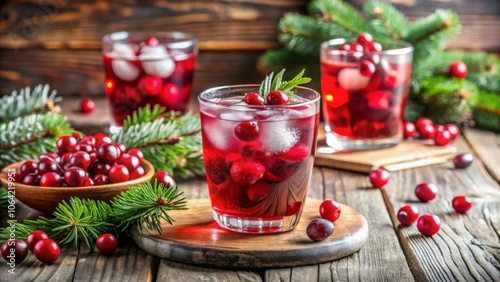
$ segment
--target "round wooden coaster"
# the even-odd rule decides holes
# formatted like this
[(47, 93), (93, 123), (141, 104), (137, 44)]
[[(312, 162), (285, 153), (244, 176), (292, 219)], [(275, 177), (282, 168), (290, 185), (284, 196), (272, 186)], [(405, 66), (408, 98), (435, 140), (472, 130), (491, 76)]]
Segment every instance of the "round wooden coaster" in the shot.
[(155, 230), (140, 235), (134, 227), (132, 235), (139, 247), (152, 255), (188, 264), (217, 267), (259, 268), (266, 267), (286, 267), (319, 263), (338, 259), (358, 251), (368, 239), (368, 224), (365, 218), (355, 210), (345, 205), (341, 206), (341, 217), (334, 223), (335, 230), (332, 236), (322, 242), (315, 242), (308, 238), (305, 231), (309, 222), (315, 218), (319, 218), (319, 206), (322, 201), (317, 199), (307, 198), (301, 220), (294, 230), (284, 233), (261, 235), (249, 235), (228, 231), (218, 226), (213, 217), (209, 199), (189, 199), (187, 205), (189, 210), (168, 212), (176, 221), (173, 226), (165, 222), (162, 224), (163, 234), (158, 234)]

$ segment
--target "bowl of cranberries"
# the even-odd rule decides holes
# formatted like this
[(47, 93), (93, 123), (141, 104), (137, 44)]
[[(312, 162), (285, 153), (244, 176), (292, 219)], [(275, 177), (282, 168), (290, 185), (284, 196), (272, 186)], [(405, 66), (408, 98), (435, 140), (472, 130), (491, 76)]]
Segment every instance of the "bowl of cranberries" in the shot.
[(50, 213), (54, 211), (59, 203), (64, 200), (68, 201), (72, 197), (87, 198), (109, 202), (118, 194), (127, 190), (131, 187), (148, 181), (154, 176), (154, 167), (144, 157), (141, 151), (136, 148), (127, 148), (122, 144), (113, 142), (106, 134), (100, 133), (95, 135), (82, 137), (78, 134), (63, 136), (56, 141), (56, 151), (52, 153), (43, 153), (38, 159), (22, 161), (12, 164), (4, 168), (0, 175), (0, 180), (3, 186), (15, 192), (15, 197), (28, 206), (43, 213)]

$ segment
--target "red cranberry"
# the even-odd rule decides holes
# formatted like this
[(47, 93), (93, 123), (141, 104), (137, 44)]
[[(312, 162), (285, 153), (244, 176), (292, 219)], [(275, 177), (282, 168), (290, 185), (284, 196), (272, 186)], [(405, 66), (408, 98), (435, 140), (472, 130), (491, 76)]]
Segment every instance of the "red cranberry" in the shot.
[(68, 153), (64, 153), (61, 157), (59, 161), (59, 164), (62, 165), (69, 164), (72, 156), (73, 156), (73, 153), (69, 152)]
[(131, 155), (132, 155), (136, 156), (139, 160), (139, 164), (140, 163), (143, 161), (144, 157), (143, 153), (138, 149), (136, 148), (131, 148), (133, 149), (129, 149), (127, 153)]
[(465, 154), (462, 154), (455, 156), (453, 160), (454, 166), (456, 168), (460, 169), (467, 168), (472, 163), (474, 159), (473, 155), (468, 153), (463, 153)]
[(243, 99), (244, 102), (249, 105), (263, 105), (265, 102), (264, 98), (257, 93), (255, 92), (248, 92)]
[(435, 129), (433, 125), (427, 124), (420, 128), (418, 126), (417, 129), (419, 133), (419, 137), (422, 139), (433, 139), (435, 134)]
[(271, 91), (270, 91), (266, 98), (266, 100), (267, 104), (272, 105), (284, 105), (288, 104), (289, 100), (288, 96), (284, 92), (275, 90)]
[(423, 202), (427, 202), (437, 197), (438, 191), (437, 187), (433, 184), (428, 182), (426, 182), (419, 184), (415, 189), (415, 194), (419, 200)]
[(163, 87), (163, 83), (162, 78), (154, 76), (146, 76), (139, 81), (138, 86), (139, 91), (145, 95), (150, 96), (158, 96), (162, 91)]
[(130, 172), (130, 180), (131, 180), (137, 179), (145, 175), (145, 171), (143, 167), (139, 166), (135, 168), (135, 169)]
[(441, 225), (441, 222), (439, 217), (433, 214), (424, 214), (418, 219), (417, 224), (417, 228), (421, 234), (428, 236), (432, 236), (437, 233), (440, 229)]
[(367, 32), (364, 32), (360, 34), (357, 39), (357, 42), (363, 45), (365, 45), (369, 43), (373, 42), (373, 38), (371, 34)]
[(27, 161), (26, 161), (21, 165), (20, 170), (21, 175), (24, 176), (30, 173), (32, 173), (36, 172), (38, 165), (36, 162), (29, 160)]
[(89, 166), (91, 164), (91, 160), (90, 156), (87, 152), (81, 151), (76, 151), (72, 156), (69, 163), (73, 166), (82, 168), (82, 169), (86, 170)]
[(445, 126), (445, 130), (446, 130), (450, 133), (451, 137), (453, 140), (457, 138), (460, 135), (460, 131), (458, 127), (454, 124), (446, 124)]
[(443, 128), (443, 131), (439, 131), (435, 133), (434, 140), (435, 145), (440, 146), (444, 146), (450, 143), (452, 140), (450, 133)]
[(91, 177), (87, 176), (86, 175), (83, 179), (81, 186), (84, 187), (94, 186), (94, 181)]
[(450, 77), (463, 78), (467, 77), (468, 71), (467, 65), (464, 63), (460, 61), (452, 63), (449, 67), (449, 69), (448, 73)]
[(324, 240), (333, 234), (334, 230), (334, 226), (332, 222), (328, 220), (324, 219), (313, 219), (308, 225), (306, 229), (306, 233), (309, 238), (314, 241), (320, 241)]
[(1, 250), (1, 254), (4, 259), (9, 263), (19, 264), (20, 263), (27, 257), (28, 253), (28, 247), (26, 243), (22, 240), (18, 239), (14, 239), (12, 240), (8, 240), (2, 245)]
[(23, 184), (35, 186), (39, 184), (39, 182), (40, 176), (36, 173), (29, 173), (23, 178), (22, 182)]
[(357, 52), (363, 52), (364, 50), (364, 49), (363, 45), (362, 45), (358, 43), (352, 43), (350, 46), (350, 51)]
[(59, 166), (54, 159), (45, 158), (41, 160), (40, 160), (37, 167), (37, 171), (39, 175), (44, 175), (45, 173), (52, 172), (57, 172), (61, 170)]
[(341, 208), (340, 204), (335, 201), (331, 200), (324, 200), (320, 205), (319, 210), (320, 216), (324, 219), (334, 222), (339, 219), (339, 218), (341, 214)]
[(77, 141), (78, 143), (82, 138), (82, 137), (80, 133), (79, 132), (75, 132), (70, 135), (75, 138)]
[(439, 132), (443, 132), (445, 129), (444, 125), (439, 124), (435, 124), (434, 126), (435, 130), (435, 133)]
[(371, 171), (369, 175), (369, 179), (374, 188), (381, 188), (387, 184), (389, 182), (390, 178), (390, 173), (387, 171), (383, 169), (378, 169)]
[(60, 254), (60, 249), (58, 245), (54, 240), (50, 239), (43, 239), (36, 243), (36, 244), (33, 252), (36, 258), (40, 261), (46, 264), (53, 264), (58, 258)]
[(381, 44), (377, 42), (366, 43), (365, 47), (368, 51), (375, 52), (379, 52), (383, 51), (383, 48)]
[(345, 44), (340, 45), (338, 48), (338, 50), (345, 51), (350, 51), (350, 46), (351, 48), (350, 44), (345, 43)]
[(85, 170), (79, 167), (69, 167), (64, 173), (64, 180), (69, 186), (76, 187), (81, 186), (83, 182), (86, 175)]
[(124, 182), (129, 180), (130, 176), (129, 170), (123, 165), (118, 164), (112, 166), (108, 174), (109, 179), (111, 183), (119, 183)]
[(254, 183), (263, 177), (266, 170), (266, 167), (257, 162), (245, 160), (246, 159), (241, 159), (234, 162), (231, 166), (230, 171), (230, 175), (233, 180), (238, 183), (242, 185), (250, 185)]
[(109, 183), (109, 179), (107, 175), (102, 174), (98, 174), (93, 177), (94, 183), (94, 185), (98, 186), (99, 185), (105, 185)]
[(121, 156), (121, 152), (120, 148), (112, 144), (102, 144), (98, 149), (96, 152), (97, 154), (97, 158), (103, 162), (108, 163), (113, 163), (118, 161)]
[(27, 245), (29, 250), (33, 252), (34, 247), (37, 242), (43, 239), (45, 239), (49, 238), (47, 234), (43, 231), (39, 230), (35, 230), (28, 235), (26, 239)]
[(80, 111), (83, 113), (87, 114), (91, 113), (95, 110), (96, 106), (95, 102), (93, 100), (89, 99), (83, 99), (80, 103)]
[(58, 173), (54, 172), (47, 172), (41, 176), (39, 181), (39, 185), (43, 187), (60, 187), (62, 183), (62, 179), (60, 175)]
[(97, 154), (96, 152), (92, 152), (90, 153), (89, 153), (91, 164), (95, 161), (97, 160)]
[(140, 163), (138, 158), (134, 155), (131, 155), (127, 153), (124, 153), (121, 157), (119, 161), (119, 163), (125, 165), (129, 171), (132, 171), (139, 166)]
[(371, 61), (367, 60), (363, 60), (359, 65), (359, 71), (361, 75), (369, 77), (373, 75), (375, 72), (375, 66)]
[(120, 143), (114, 143), (113, 145), (120, 149), (121, 154), (123, 154), (127, 152), (127, 150), (124, 144)]
[(301, 208), (302, 202), (293, 202), (289, 204), (287, 208), (286, 215), (289, 216), (294, 215), (299, 213)]
[(423, 117), (419, 117), (421, 118), (418, 118), (415, 124), (415, 125), (417, 129), (418, 130), (426, 125), (430, 125), (434, 126), (434, 123), (429, 118)]
[(155, 37), (148, 37), (144, 42), (145, 45), (150, 46), (158, 46), (160, 44), (159, 40)]
[(455, 211), (459, 213), (464, 213), (468, 211), (472, 206), (472, 202), (470, 198), (465, 196), (457, 196), (453, 198), (452, 202), (452, 206)]
[(95, 147), (98, 148), (103, 144), (111, 144), (112, 142), (111, 138), (106, 134), (104, 133), (98, 133), (94, 135), (95, 141)]
[(412, 122), (408, 122), (408, 121), (404, 123), (404, 138), (406, 139), (410, 138), (414, 136), (416, 132), (416, 128), (414, 124)]
[(57, 156), (53, 153), (43, 153), (45, 154), (41, 154), (39, 158), (40, 161), (44, 159), (57, 160)]
[(72, 152), (76, 151), (76, 150), (78, 143), (77, 139), (74, 137), (69, 135), (67, 136), (63, 136), (59, 138), (56, 142), (57, 150), (60, 155), (65, 153), (68, 152)]
[(235, 134), (240, 140), (248, 142), (257, 139), (257, 138), (259, 134), (259, 127), (257, 123), (258, 122), (252, 122), (246, 121), (248, 122), (242, 122), (237, 125), (234, 130)]
[(263, 200), (268, 196), (271, 189), (271, 188), (267, 181), (261, 180), (253, 184), (248, 186), (247, 191), (246, 190), (247, 196), (253, 203), (257, 203), (262, 201)]
[(416, 222), (418, 218), (419, 212), (416, 206), (410, 205), (405, 205), (398, 210), (397, 217), (400, 223), (405, 226), (409, 226)]
[(111, 169), (111, 165), (100, 161), (96, 161), (92, 164), (91, 169), (91, 171), (94, 175), (101, 174), (107, 175), (108, 174), (110, 169)]
[(93, 146), (91, 147), (95, 147), (96, 143), (96, 138), (93, 136), (87, 136), (83, 138), (79, 143), (81, 145), (83, 144)]
[(96, 246), (100, 253), (106, 255), (111, 255), (117, 250), (118, 246), (118, 242), (117, 238), (113, 235), (109, 233), (106, 233), (99, 236), (96, 241)]
[(155, 177), (156, 179), (158, 184), (164, 184), (166, 188), (169, 188), (175, 186), (176, 184), (174, 180), (171, 176), (171, 175), (164, 171), (158, 171), (155, 173)]

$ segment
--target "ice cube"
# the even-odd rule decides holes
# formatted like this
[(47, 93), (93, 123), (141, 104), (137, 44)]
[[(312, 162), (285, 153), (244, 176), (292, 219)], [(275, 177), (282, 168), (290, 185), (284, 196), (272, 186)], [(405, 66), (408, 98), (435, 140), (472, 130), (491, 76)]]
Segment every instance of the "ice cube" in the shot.
[(227, 111), (229, 112), (224, 112), (220, 113), (220, 119), (224, 120), (235, 121), (246, 121), (254, 119), (254, 117), (252, 113), (251, 112), (239, 111)]
[(113, 59), (111, 63), (114, 74), (119, 78), (126, 81), (132, 81), (136, 79), (139, 75), (139, 71), (138, 68), (128, 61), (120, 59)]
[(290, 127), (288, 121), (274, 121), (272, 122), (265, 122), (261, 127), (261, 140), (263, 148), (264, 148), (272, 153), (281, 153), (286, 151), (293, 147), (298, 141), (300, 134), (299, 128)]
[(203, 134), (208, 140), (212, 146), (225, 153), (228, 153), (236, 151), (236, 148), (240, 147), (243, 143), (243, 141), (239, 140), (236, 136), (234, 132), (234, 122), (221, 120), (213, 120), (211, 119), (203, 121)]
[(135, 59), (136, 59), (135, 51), (132, 49), (130, 45), (122, 43), (117, 43), (113, 44), (113, 49), (111, 53), (112, 57), (115, 58), (130, 59), (128, 60)]
[(351, 91), (355, 91), (363, 89), (369, 82), (370, 81), (370, 77), (364, 76), (361, 74), (357, 68), (344, 68), (339, 72), (338, 77), (338, 81), (341, 87), (342, 87), (347, 90)]
[(146, 73), (153, 76), (158, 76), (164, 78), (168, 77), (174, 72), (175, 68), (175, 63), (171, 56), (167, 51), (165, 47), (161, 45), (156, 46), (143, 46), (139, 55), (138, 58), (142, 61), (142, 65)]

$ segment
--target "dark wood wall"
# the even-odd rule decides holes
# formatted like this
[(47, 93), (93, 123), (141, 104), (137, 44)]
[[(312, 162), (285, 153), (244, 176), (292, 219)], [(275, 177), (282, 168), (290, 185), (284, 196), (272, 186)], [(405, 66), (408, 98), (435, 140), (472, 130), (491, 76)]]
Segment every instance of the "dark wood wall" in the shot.
[[(191, 33), (199, 39), (199, 54), (194, 86), (195, 93), (208, 87), (225, 84), (259, 82), (263, 76), (256, 71), (256, 61), (265, 50), (279, 46), (276, 37), (278, 19), (286, 12), (304, 12), (308, 1), (304, 0), (175, 0), (166, 1), (130, 0), (100, 1), (96, 0), (6, 0), (0, 7), (0, 95), (25, 86), (41, 83), (48, 83), (62, 95), (104, 96), (102, 63), (101, 58), (101, 39), (104, 34), (118, 30), (141, 31), (177, 30)], [(500, 0), (392, 0), (404, 13), (412, 18), (423, 16), (438, 8), (451, 8), (459, 13), (463, 26), (462, 35), (455, 38), (448, 47), (469, 50), (482, 50), (500, 54)], [(366, 1), (350, 0), (355, 5), (360, 6)]]

